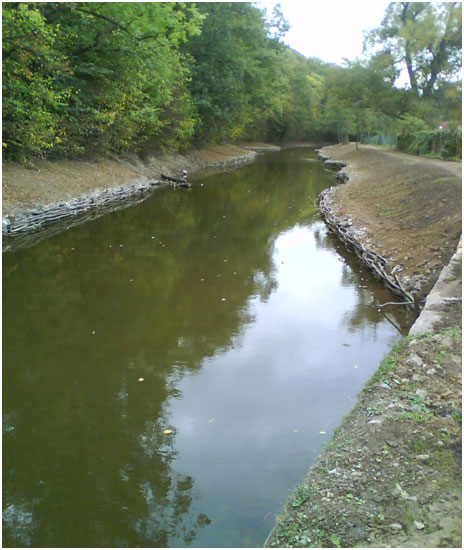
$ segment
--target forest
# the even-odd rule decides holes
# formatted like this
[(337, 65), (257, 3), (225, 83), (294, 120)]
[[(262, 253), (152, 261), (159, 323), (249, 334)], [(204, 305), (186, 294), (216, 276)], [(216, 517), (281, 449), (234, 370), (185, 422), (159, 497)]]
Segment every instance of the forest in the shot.
[[(393, 135), (398, 148), (411, 153), (461, 158), (461, 77), (462, 11), (459, 2), (394, 2), (389, 5), (379, 26), (364, 35), (364, 56), (339, 66), (301, 55), (281, 42), (289, 27), (278, 4), (270, 16), (251, 2), (196, 3), (184, 2), (89, 2), (6, 2), (2, 4), (3, 44), (3, 161), (22, 161), (34, 158), (78, 158), (91, 155), (119, 154), (129, 151), (144, 155), (160, 152), (177, 151), (212, 143), (232, 143), (255, 140), (277, 143), (308, 140), (342, 141), (362, 139), (381, 144), (381, 139)], [(394, 86), (401, 72), (407, 75), (407, 84), (402, 87)]]

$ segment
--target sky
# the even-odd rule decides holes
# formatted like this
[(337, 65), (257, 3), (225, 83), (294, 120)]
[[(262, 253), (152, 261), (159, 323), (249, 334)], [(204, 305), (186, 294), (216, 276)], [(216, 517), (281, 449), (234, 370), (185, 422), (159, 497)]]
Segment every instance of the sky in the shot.
[[(341, 1), (325, 0), (315, 1), (281, 0), (280, 3), (283, 14), (290, 24), (290, 30), (282, 40), (292, 48), (308, 57), (315, 57), (329, 63), (343, 64), (343, 57), (351, 60), (362, 55), (363, 29), (378, 27), (389, 2), (380, 0), (360, 1)], [(265, 7), (270, 13), (277, 2), (273, 1), (255, 2), (260, 7)]]

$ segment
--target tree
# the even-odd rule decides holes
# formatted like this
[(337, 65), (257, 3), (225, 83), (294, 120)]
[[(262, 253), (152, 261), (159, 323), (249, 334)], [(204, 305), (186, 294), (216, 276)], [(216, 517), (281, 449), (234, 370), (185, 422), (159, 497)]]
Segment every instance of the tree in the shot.
[(189, 143), (196, 122), (196, 114), (187, 89), (188, 70), (179, 51), (180, 44), (199, 31), (202, 19), (195, 7), (181, 3), (58, 2), (40, 3), (27, 2), (18, 4), (3, 4), (3, 109), (4, 139), (8, 158), (49, 154), (64, 156), (113, 151), (175, 148)]
[[(199, 115), (200, 123), (197, 129), (197, 140), (217, 142), (226, 139), (234, 141), (241, 139), (251, 139), (264, 134), (267, 120), (272, 114), (281, 89), (281, 76), (278, 65), (278, 59), (283, 47), (279, 42), (279, 37), (286, 27), (279, 19), (279, 11), (275, 12), (271, 23), (266, 22), (262, 11), (247, 2), (199, 3), (199, 9), (204, 18), (201, 34), (192, 38), (185, 46), (184, 50), (191, 58), (192, 79), (189, 88)], [(277, 29), (272, 39), (268, 34), (273, 29)]]
[(66, 69), (66, 59), (55, 51), (57, 28), (52, 25), (48, 25), (37, 7), (26, 4), (5, 3), (2, 7), (3, 39), (2, 89), (3, 93), (3, 149), (7, 157), (20, 160), (52, 149), (56, 143), (59, 118), (57, 111), (69, 95), (69, 88), (57, 86), (57, 81)]
[(404, 100), (402, 92), (394, 88), (391, 83), (391, 75), (379, 69), (378, 58), (373, 63), (357, 61), (347, 64), (345, 68), (337, 67), (331, 68), (325, 81), (327, 98), (324, 109), (324, 124), (327, 131), (337, 134), (339, 141), (347, 141), (349, 135), (356, 135), (356, 141), (358, 141), (360, 133), (365, 132), (373, 133), (377, 130), (383, 133), (384, 128), (392, 125), (392, 121), (400, 116), (404, 110)]
[(379, 47), (382, 52), (390, 55), (397, 70), (407, 69), (410, 87), (415, 95), (427, 97), (433, 95), (441, 84), (455, 77), (461, 66), (462, 36), (462, 15), (460, 2), (394, 2), (389, 4), (380, 26), (365, 35), (365, 49)]

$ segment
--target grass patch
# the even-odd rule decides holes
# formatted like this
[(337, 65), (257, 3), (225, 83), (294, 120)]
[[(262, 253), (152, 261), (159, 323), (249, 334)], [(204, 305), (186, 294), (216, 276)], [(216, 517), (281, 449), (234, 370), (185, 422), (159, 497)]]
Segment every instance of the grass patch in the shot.
[(368, 381), (363, 391), (366, 392), (370, 389), (373, 384), (381, 381), (385, 375), (389, 372), (397, 365), (398, 361), (399, 355), (406, 345), (409, 340), (405, 337), (395, 344), (390, 353), (381, 360), (379, 367), (372, 377)]
[(291, 506), (295, 508), (298, 507), (306, 501), (309, 497), (309, 493), (307, 489), (303, 487), (298, 487), (295, 494), (290, 502)]
[(456, 340), (462, 337), (462, 329), (461, 327), (456, 325), (442, 330), (440, 332), (441, 335), (447, 335)]
[(409, 530), (416, 518), (415, 515), (410, 506), (406, 505), (405, 505), (403, 509), (403, 523), (407, 530)]
[(454, 179), (454, 177), (452, 176), (450, 177), (441, 177), (434, 180), (433, 179), (433, 183), (443, 183)]

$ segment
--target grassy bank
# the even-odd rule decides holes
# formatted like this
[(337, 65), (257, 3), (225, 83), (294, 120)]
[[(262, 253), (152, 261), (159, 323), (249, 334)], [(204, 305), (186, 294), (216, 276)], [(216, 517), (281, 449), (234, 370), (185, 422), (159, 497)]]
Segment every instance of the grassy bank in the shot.
[(461, 419), (462, 409), (461, 392), (461, 327), (450, 327), (435, 334), (429, 333), (403, 338), (382, 362), (377, 372), (366, 386), (354, 408), (346, 417), (300, 487), (291, 496), (266, 543), (268, 547), (461, 547)]

